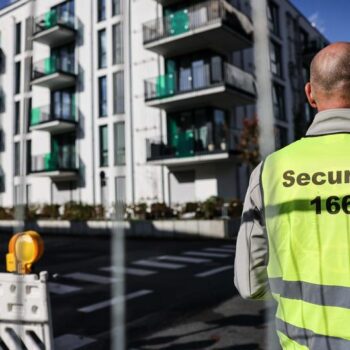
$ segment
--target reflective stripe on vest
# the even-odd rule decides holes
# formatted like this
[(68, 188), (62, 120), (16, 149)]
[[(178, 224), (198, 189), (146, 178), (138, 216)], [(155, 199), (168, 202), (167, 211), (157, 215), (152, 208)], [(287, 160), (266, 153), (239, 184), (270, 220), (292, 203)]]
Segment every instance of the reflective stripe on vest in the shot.
[(278, 303), (277, 318), (278, 331), (283, 349), (339, 350), (350, 349), (350, 134), (334, 134), (315, 137), (304, 138), (272, 154), (265, 160), (261, 176), (266, 224), (269, 246), (268, 274), (271, 290)]

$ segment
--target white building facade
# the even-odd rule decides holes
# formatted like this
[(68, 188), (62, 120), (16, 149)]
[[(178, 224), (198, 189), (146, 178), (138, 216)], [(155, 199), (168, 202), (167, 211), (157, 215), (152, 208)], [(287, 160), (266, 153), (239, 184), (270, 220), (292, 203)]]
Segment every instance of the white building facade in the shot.
[[(258, 0), (203, 0), (199, 1), (155, 0), (19, 0), (0, 11), (0, 206), (8, 207), (22, 203), (43, 203), (58, 204), (73, 201), (111, 206), (119, 200), (127, 203), (150, 202), (164, 202), (171, 204), (204, 200), (213, 195), (228, 199), (242, 198), (247, 184), (249, 167), (241, 162), (238, 145), (244, 119), (257, 117), (263, 133), (273, 135), (272, 149), (279, 148), (301, 136), (312, 119), (312, 111), (307, 107), (302, 88), (307, 78), (310, 59), (327, 41), (287, 0), (262, 1), (265, 5), (264, 15), (254, 9)], [(269, 28), (264, 35), (259, 31), (259, 15)], [(270, 123), (264, 123), (263, 107), (272, 112)], [(255, 38), (264, 36), (257, 55)], [(267, 72), (260, 60), (265, 55), (267, 59)]]

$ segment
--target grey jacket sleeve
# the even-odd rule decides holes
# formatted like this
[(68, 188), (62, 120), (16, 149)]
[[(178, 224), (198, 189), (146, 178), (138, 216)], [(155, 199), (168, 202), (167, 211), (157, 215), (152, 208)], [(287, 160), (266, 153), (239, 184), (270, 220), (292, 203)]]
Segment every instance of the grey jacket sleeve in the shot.
[(244, 203), (241, 225), (239, 231), (237, 239), (236, 247), (234, 284), (242, 297), (246, 299), (271, 299), (267, 275), (268, 245), (263, 214), (263, 203), (260, 184), (260, 176), (262, 168), (262, 162), (254, 170), (251, 175), (249, 184)]

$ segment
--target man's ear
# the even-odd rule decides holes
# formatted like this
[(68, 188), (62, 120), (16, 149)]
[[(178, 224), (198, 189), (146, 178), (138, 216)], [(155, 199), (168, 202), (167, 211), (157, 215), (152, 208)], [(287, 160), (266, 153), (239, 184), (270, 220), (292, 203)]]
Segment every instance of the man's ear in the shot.
[(317, 104), (315, 98), (314, 100), (311, 84), (309, 81), (305, 86), (305, 92), (309, 103), (313, 108), (317, 108)]

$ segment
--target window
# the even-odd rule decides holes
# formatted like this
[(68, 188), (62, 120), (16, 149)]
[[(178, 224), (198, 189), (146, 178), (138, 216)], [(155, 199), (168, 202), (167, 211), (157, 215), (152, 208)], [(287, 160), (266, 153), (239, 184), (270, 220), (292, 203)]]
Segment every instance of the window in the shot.
[(285, 105), (284, 88), (280, 85), (275, 83), (273, 86), (273, 98), (274, 114), (276, 119), (285, 120), (286, 120), (285, 109)]
[(115, 198), (117, 203), (125, 203), (126, 199), (126, 193), (125, 189), (126, 185), (126, 180), (124, 176), (119, 176), (115, 178)]
[[(27, 121), (26, 119), (27, 133), (30, 129), (31, 117), (32, 104), (32, 100), (31, 98), (27, 98), (25, 99), (27, 106)], [(25, 123), (22, 124), (25, 125)]]
[(16, 62), (15, 67), (15, 92), (16, 94), (20, 93), (21, 85), (21, 64), (20, 62)]
[(16, 43), (15, 53), (17, 54), (21, 53), (21, 31), (22, 25), (21, 27), (21, 22), (17, 22), (19, 23), (16, 23)]
[(19, 176), (20, 174), (20, 162), (21, 164), (20, 157), (20, 142), (16, 142), (14, 145), (14, 174), (15, 176)]
[(279, 149), (286, 146), (288, 143), (288, 133), (286, 128), (281, 126), (276, 126), (275, 129), (275, 137), (276, 149)]
[(113, 103), (113, 113), (116, 114), (123, 114), (125, 109), (124, 102), (124, 73), (123, 71), (119, 71), (113, 74), (113, 94), (114, 98)]
[(25, 23), (25, 50), (28, 51), (32, 50), (33, 46), (32, 33), (33, 35), (33, 17), (27, 17)]
[(99, 116), (102, 117), (106, 117), (107, 115), (107, 80), (106, 76), (103, 76), (99, 78)]
[(123, 37), (122, 26), (119, 22), (119, 24), (113, 25), (112, 33), (113, 41), (113, 48), (112, 53), (113, 51), (113, 56), (112, 58), (113, 64), (122, 64), (123, 62)]
[(271, 32), (278, 36), (279, 36), (280, 32), (279, 23), (279, 9), (277, 5), (272, 2), (269, 2), (267, 11), (268, 11), (267, 15), (269, 24), (269, 28)]
[(98, 31), (98, 68), (105, 68), (107, 65), (107, 56), (106, 37), (106, 31), (105, 29)]
[(121, 13), (121, 1), (119, 0), (112, 0), (112, 16), (120, 15)]
[(281, 46), (275, 42), (271, 42), (270, 53), (271, 70), (273, 74), (282, 78), (283, 77), (282, 66), (282, 57)]
[(74, 90), (68, 89), (64, 90), (59, 90), (52, 92), (51, 97), (51, 115), (56, 119), (67, 120), (71, 120), (71, 121), (75, 120), (75, 107)]
[(30, 173), (31, 169), (31, 149), (32, 143), (31, 145), (31, 140), (27, 140), (26, 143), (26, 174), (28, 175)]
[(100, 166), (103, 167), (108, 166), (108, 130), (107, 125), (102, 125), (104, 126), (100, 126), (99, 131), (100, 151)]
[(119, 122), (114, 124), (114, 161), (115, 165), (125, 165), (125, 126), (124, 122)]
[(106, 19), (106, 0), (97, 0), (98, 2), (97, 7), (98, 5), (98, 21), (101, 21)]
[(17, 135), (20, 133), (20, 102), (18, 101), (19, 102), (15, 102), (15, 109), (14, 122), (15, 120), (14, 127), (14, 134)]

